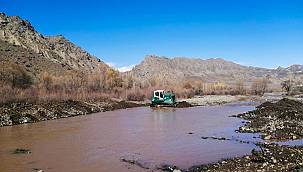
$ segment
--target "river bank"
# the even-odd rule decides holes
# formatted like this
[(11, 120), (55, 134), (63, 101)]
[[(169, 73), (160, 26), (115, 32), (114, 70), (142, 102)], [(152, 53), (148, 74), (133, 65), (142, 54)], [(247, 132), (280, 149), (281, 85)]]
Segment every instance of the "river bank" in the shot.
[(294, 100), (288, 99), (282, 99), (275, 103), (266, 102), (256, 107), (256, 110), (247, 112), (247, 113), (240, 114), (236, 116), (241, 118), (247, 120), (246, 124), (240, 127), (238, 131), (241, 132), (257, 133), (261, 133), (262, 138), (266, 140), (278, 141), (289, 140), (301, 139), (303, 136), (303, 103)]
[(249, 103), (250, 102), (253, 104), (260, 104), (266, 102), (276, 102), (280, 100), (285, 98), (301, 102), (303, 102), (303, 95), (288, 96), (286, 93), (282, 92), (275, 92), (273, 93), (265, 93), (265, 94), (261, 96), (251, 95), (214, 95), (196, 96), (192, 98), (185, 99), (181, 99), (178, 101), (184, 101), (191, 104), (193, 106), (207, 106), (220, 105), (232, 103), (236, 103), (245, 102)]
[[(86, 101), (76, 101), (72, 100), (58, 101), (41, 102), (33, 103), (25, 102), (4, 104), (0, 105), (0, 127), (7, 126), (22, 124), (27, 123), (31, 123), (48, 120), (51, 120), (89, 114), (94, 113), (114, 110), (119, 109), (129, 108), (149, 105), (149, 101), (135, 102), (137, 101), (125, 101), (114, 99), (101, 99)], [(179, 104), (175, 108), (184, 108), (196, 106), (211, 106), (227, 104), (234, 103), (247, 102), (253, 104), (259, 104), (262, 102), (269, 101), (273, 102), (281, 99), (284, 97), (282, 93), (276, 94), (267, 94), (263, 97), (257, 96), (233, 95), (211, 95), (199, 96), (187, 99), (178, 99)], [(288, 98), (297, 99), (292, 97)]]
[[(68, 100), (64, 101), (56, 101), (33, 103), (25, 102), (4, 104), (0, 105), (0, 127), (16, 125), (28, 123), (33, 123), (41, 121), (52, 120), (77, 116), (83, 115), (87, 115), (100, 112), (111, 111), (121, 109), (131, 108), (145, 106), (149, 106), (149, 103), (145, 101), (137, 102), (139, 101), (128, 101), (113, 99), (97, 99), (99, 100), (83, 101)], [(177, 104), (174, 108), (183, 108), (194, 107), (191, 104), (184, 101)]]
[(35, 103), (31, 103), (25, 102), (4, 104), (0, 106), (0, 127), (9, 126), (27, 123), (32, 123), (42, 121), (58, 119), (90, 114), (99, 112), (110, 111), (118, 109), (122, 109), (142, 106), (146, 105), (144, 104), (124, 101), (113, 100), (109, 99), (98, 99), (100, 100), (88, 101), (76, 101), (72, 100), (62, 101), (55, 101)]
[(288, 146), (280, 146), (276, 144), (257, 144), (260, 150), (253, 149), (251, 152), (251, 155), (248, 155), (241, 158), (235, 158), (224, 160), (214, 164), (203, 165), (190, 168), (188, 171), (191, 172), (205, 172), (203, 171), (212, 172), (222, 172), (220, 171), (229, 172), (242, 172), (246, 171), (253, 172), (271, 172), (275, 171), (294, 172), (301, 172), (303, 169), (303, 146), (298, 146), (294, 147)]
[(184, 101), (189, 103), (194, 106), (205, 106), (220, 105), (230, 103), (234, 103), (244, 101), (250, 101), (257, 100), (257, 97), (255, 96), (235, 95), (237, 96), (227, 95), (206, 95), (204, 96), (196, 96), (192, 98), (185, 99), (181, 99), (178, 101)]
[[(56, 101), (42, 102), (30, 103), (28, 102), (10, 103), (0, 105), (0, 127), (9, 126), (27, 123), (33, 123), (41, 121), (52, 120), (56, 119), (72, 117), (82, 115), (86, 115), (99, 112), (110, 111), (120, 109), (136, 107), (149, 105), (149, 101), (138, 102), (134, 101), (127, 101), (112, 99), (101, 99), (86, 101), (78, 101), (72, 100)], [(253, 98), (246, 96), (239, 96), (213, 95), (206, 95), (208, 96), (189, 98), (191, 99), (182, 99), (178, 100), (178, 104), (175, 108), (184, 108), (196, 106), (206, 106), (219, 105), (229, 103), (233, 103), (250, 99), (251, 101)]]

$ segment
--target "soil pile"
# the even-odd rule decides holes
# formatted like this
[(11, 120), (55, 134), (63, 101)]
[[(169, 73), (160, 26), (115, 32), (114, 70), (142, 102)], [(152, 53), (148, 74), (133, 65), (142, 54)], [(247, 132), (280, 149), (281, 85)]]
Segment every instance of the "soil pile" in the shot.
[(247, 156), (240, 158), (235, 158), (208, 165), (197, 166), (190, 169), (187, 171), (193, 172), (197, 172), (208, 171), (215, 172), (224, 171), (228, 172), (257, 171), (267, 172), (278, 171), (285, 171), (285, 172), (289, 171), (296, 172), (303, 171), (303, 146), (297, 147), (281, 146), (273, 144), (259, 144), (260, 151), (252, 150), (252, 155)]
[(177, 102), (179, 103), (175, 106), (178, 108), (183, 108), (192, 107), (194, 106), (189, 103), (185, 101), (181, 101), (183, 102)]
[(28, 102), (5, 104), (0, 106), (0, 127), (4, 126), (8, 126), (26, 123), (31, 123), (41, 121), (63, 118), (71, 117), (81, 115), (85, 115), (98, 112), (111, 111), (111, 110), (128, 108), (142, 106), (142, 104), (138, 104), (130, 102), (122, 101), (115, 101), (108, 99), (101, 99), (103, 100), (87, 101), (75, 101), (71, 100), (63, 101), (58, 101), (35, 103), (26, 103)]
[(244, 119), (249, 121), (245, 125), (239, 128), (239, 132), (250, 132), (254, 133), (258, 132), (262, 133), (262, 138), (266, 140), (279, 140), (298, 139), (303, 137), (303, 103), (293, 100), (287, 99), (283, 99), (275, 103), (266, 102), (256, 108), (256, 110), (252, 111), (242, 114), (236, 116)]

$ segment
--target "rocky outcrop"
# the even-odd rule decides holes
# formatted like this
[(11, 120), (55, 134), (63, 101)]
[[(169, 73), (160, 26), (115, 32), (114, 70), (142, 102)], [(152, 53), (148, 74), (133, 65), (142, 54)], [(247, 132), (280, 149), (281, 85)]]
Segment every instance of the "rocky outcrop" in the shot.
[(0, 40), (4, 41), (12, 45), (21, 47), (35, 54), (35, 56), (42, 57), (53, 63), (57, 63), (64, 67), (70, 68), (75, 70), (92, 73), (95, 72), (102, 72), (110, 67), (105, 64), (105, 63), (93, 56), (88, 53), (76, 45), (72, 43), (62, 36), (45, 36), (37, 32), (29, 21), (24, 20), (17, 16), (7, 16), (3, 13), (0, 13)]
[(10, 76), (14, 72), (13, 68), (18, 68), (26, 72), (32, 79), (37, 79), (41, 73), (46, 72), (56, 75), (64, 75), (65, 72), (74, 72), (75, 70), (69, 66), (61, 64), (57, 62), (52, 61), (45, 57), (40, 54), (35, 53), (33, 50), (24, 48), (20, 46), (14, 45), (0, 39), (0, 68), (2, 69), (0, 72), (0, 80), (8, 80)]

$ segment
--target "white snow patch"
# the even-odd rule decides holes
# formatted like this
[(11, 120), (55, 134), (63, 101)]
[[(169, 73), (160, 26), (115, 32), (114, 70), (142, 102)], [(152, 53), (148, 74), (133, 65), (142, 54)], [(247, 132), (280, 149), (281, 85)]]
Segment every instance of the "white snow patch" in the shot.
[(125, 72), (130, 71), (136, 66), (134, 65), (130, 65), (128, 66), (118, 67), (117, 69), (121, 72)]
[(106, 62), (106, 64), (115, 69), (119, 71), (120, 72), (126, 72), (131, 70), (136, 66), (134, 64), (126, 66), (123, 66), (119, 67), (116, 63), (112, 62)]

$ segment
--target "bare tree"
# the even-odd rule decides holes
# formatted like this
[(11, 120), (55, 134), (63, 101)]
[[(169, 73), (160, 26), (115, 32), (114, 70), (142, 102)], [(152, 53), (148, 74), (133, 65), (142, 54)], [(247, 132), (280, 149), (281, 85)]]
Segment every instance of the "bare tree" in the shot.
[(234, 89), (235, 94), (240, 94), (241, 95), (245, 94), (246, 91), (245, 88), (243, 80), (238, 80), (235, 85), (235, 91)]
[(283, 88), (286, 92), (287, 90), (287, 93), (289, 93), (293, 86), (293, 84), (292, 80), (288, 79), (290, 80), (283, 81), (281, 84), (282, 90)]
[(52, 87), (53, 83), (53, 78), (49, 73), (45, 72), (41, 75), (40, 79), (40, 83), (41, 87), (47, 90), (48, 91), (50, 91)]
[(268, 87), (269, 81), (268, 77), (266, 77), (255, 81), (252, 85), (252, 92), (257, 95), (262, 95), (267, 91)]

